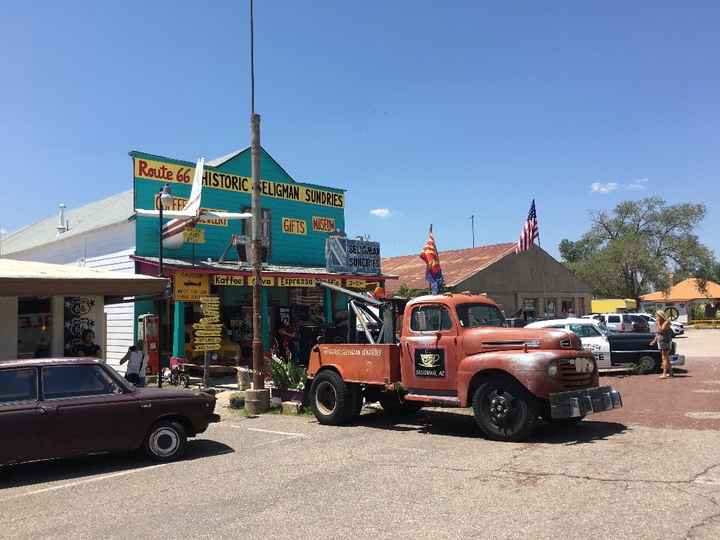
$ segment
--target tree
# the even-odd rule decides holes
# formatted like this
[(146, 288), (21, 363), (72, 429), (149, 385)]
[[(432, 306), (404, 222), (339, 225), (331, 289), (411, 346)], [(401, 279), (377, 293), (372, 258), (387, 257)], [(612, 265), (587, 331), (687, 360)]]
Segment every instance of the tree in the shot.
[(591, 213), (591, 229), (576, 241), (563, 239), (558, 247), (564, 262), (594, 289), (595, 295), (609, 297), (634, 298), (653, 290), (664, 290), (682, 279), (693, 276), (709, 280), (717, 268), (711, 251), (699, 242), (695, 230), (705, 217), (706, 210), (703, 204), (687, 204), (667, 205), (662, 198), (652, 197), (637, 201), (628, 201), (618, 204), (611, 214), (603, 211)]

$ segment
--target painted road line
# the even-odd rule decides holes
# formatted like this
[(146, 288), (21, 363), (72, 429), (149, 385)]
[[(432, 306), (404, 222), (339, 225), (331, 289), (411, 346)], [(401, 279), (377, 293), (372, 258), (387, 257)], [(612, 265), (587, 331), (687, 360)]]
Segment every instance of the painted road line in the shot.
[(688, 412), (684, 415), (692, 419), (711, 420), (716, 420), (720, 419), (720, 412), (714, 411), (702, 411), (698, 412)]
[(299, 437), (307, 438), (307, 435), (299, 433), (288, 432), (269, 430), (258, 428), (247, 428), (248, 431), (251, 431), (267, 433), (281, 435)]
[(109, 479), (125, 476), (166, 466), (173, 463), (165, 463), (161, 464), (107, 474), (83, 480), (68, 483), (13, 495), (5, 498), (0, 499), (0, 504), (16, 499), (70, 488)]

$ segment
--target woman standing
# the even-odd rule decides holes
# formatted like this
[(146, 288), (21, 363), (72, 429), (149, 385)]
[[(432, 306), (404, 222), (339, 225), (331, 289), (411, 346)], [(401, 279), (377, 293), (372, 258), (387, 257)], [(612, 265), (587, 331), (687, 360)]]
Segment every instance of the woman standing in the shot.
[(650, 345), (656, 344), (661, 353), (662, 363), (662, 374), (660, 378), (667, 378), (673, 376), (672, 367), (670, 359), (670, 355), (672, 347), (672, 342), (673, 334), (670, 322), (667, 317), (664, 311), (658, 310), (655, 315), (657, 322), (657, 327), (655, 337), (650, 343)]

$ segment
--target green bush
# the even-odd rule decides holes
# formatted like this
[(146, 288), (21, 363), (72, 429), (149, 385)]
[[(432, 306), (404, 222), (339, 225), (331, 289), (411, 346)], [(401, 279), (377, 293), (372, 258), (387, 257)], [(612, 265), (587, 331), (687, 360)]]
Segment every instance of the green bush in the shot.
[(300, 366), (295, 365), (292, 361), (285, 361), (275, 358), (272, 360), (271, 372), (271, 376), (274, 386), (280, 390), (294, 389), (303, 390), (307, 374), (306, 369)]

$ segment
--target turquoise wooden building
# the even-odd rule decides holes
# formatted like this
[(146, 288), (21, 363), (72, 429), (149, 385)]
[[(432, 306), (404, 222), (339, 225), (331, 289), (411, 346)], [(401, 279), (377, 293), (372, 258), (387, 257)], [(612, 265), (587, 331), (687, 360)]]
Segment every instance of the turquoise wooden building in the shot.
[[(346, 299), (339, 294), (315, 286), (320, 279), (355, 289), (370, 289), (383, 283), (385, 278), (380, 275), (337, 274), (326, 270), (325, 245), (330, 234), (345, 233), (345, 189), (298, 182), (263, 149), (261, 154), (263, 265), (262, 311), (264, 346), (269, 348), (278, 328), (285, 320), (298, 329), (339, 324), (345, 316)], [(250, 245), (250, 226), (243, 221), (214, 220), (200, 223), (193, 229), (185, 230), (183, 247), (164, 250), (164, 275), (173, 278), (173, 298), (165, 300), (142, 300), (136, 302), (136, 317), (145, 313), (161, 313), (166, 336), (172, 336), (172, 355), (189, 359), (198, 357), (192, 334), (192, 324), (200, 318), (198, 298), (205, 293), (220, 296), (224, 334), (218, 362), (230, 364), (244, 364), (249, 359), (251, 328)], [(173, 209), (180, 209), (189, 195), (195, 166), (194, 162), (132, 151), (135, 209), (159, 209), (159, 192), (166, 183), (171, 188)], [(251, 152), (248, 148), (206, 162), (203, 178), (202, 208), (234, 212), (249, 211), (251, 200)], [(137, 215), (135, 219), (137, 272), (158, 276), (159, 258), (159, 219)], [(168, 337), (162, 350), (169, 351), (171, 345)]]

